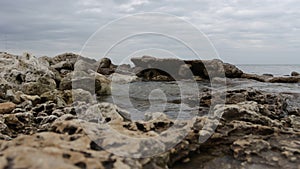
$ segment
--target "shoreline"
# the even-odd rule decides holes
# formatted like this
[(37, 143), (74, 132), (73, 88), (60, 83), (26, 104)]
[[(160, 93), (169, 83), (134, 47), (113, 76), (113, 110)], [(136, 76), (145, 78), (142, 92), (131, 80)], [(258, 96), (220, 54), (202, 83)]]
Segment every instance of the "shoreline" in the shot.
[[(249, 87), (241, 89), (231, 89), (226, 91), (212, 94), (214, 88), (201, 90), (197, 87), (198, 97), (194, 100), (175, 100), (173, 104), (185, 103), (198, 106), (198, 113), (189, 120), (176, 120), (168, 118), (163, 112), (155, 112), (145, 115), (145, 119), (131, 120), (131, 113), (111, 103), (95, 102), (95, 96), (108, 96), (112, 94), (111, 83), (127, 84), (137, 81), (143, 83), (157, 81), (162, 83), (179, 79), (189, 79), (198, 83), (206, 81), (220, 85), (233, 82), (237, 79), (261, 81), (266, 84), (283, 83), (300, 84), (300, 75), (285, 77), (274, 77), (267, 75), (246, 74), (235, 66), (218, 60), (206, 61), (193, 60), (185, 61), (173, 59), (157, 59), (153, 57), (132, 58), (135, 68), (127, 65), (114, 65), (107, 57), (98, 61), (69, 53), (56, 56), (52, 58), (48, 57), (36, 58), (28, 54), (18, 56), (0, 53), (0, 91), (0, 168), (156, 168), (160, 169), (186, 166), (190, 167), (211, 168), (299, 168), (300, 150), (300, 96), (295, 94), (280, 92), (269, 92)], [(146, 138), (143, 141), (131, 138)]]

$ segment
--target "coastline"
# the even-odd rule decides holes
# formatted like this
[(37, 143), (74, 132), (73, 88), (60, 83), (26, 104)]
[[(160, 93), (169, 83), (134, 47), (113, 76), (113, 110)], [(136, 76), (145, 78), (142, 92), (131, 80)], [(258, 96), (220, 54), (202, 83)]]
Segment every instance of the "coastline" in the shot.
[[(69, 53), (52, 57), (45, 57), (37, 58), (28, 54), (21, 56), (0, 53), (1, 70), (0, 121), (0, 168), (155, 168), (177, 168), (185, 166), (204, 168), (299, 168), (300, 150), (300, 95), (296, 92), (272, 92), (251, 88), (251, 81), (256, 80), (267, 84), (300, 84), (300, 76), (277, 76), (249, 74), (242, 71), (237, 67), (219, 60), (205, 61), (194, 60), (188, 61), (169, 59), (157, 59), (153, 57), (132, 58), (135, 68), (127, 65), (114, 65), (107, 57), (98, 61)], [(249, 82), (250, 86), (238, 89), (230, 88), (226, 91), (216, 90), (213, 85), (193, 91), (199, 95), (194, 99), (189, 99), (190, 95), (182, 100), (172, 100), (172, 104), (196, 106), (198, 112), (190, 119), (171, 119), (163, 112), (153, 112), (145, 115), (145, 119), (131, 120), (131, 113), (112, 103), (97, 102), (95, 96), (105, 96), (114, 95), (111, 84), (130, 84), (135, 82), (150, 83), (154, 81), (165, 82), (183, 80), (190, 80), (198, 83), (209, 82), (218, 85), (230, 85), (237, 83), (239, 79)], [(125, 135), (134, 138), (147, 138), (142, 142), (137, 139), (128, 139)], [(112, 128), (116, 132), (107, 132)], [(156, 136), (162, 139), (155, 140)], [(131, 90), (137, 90), (136, 86)]]

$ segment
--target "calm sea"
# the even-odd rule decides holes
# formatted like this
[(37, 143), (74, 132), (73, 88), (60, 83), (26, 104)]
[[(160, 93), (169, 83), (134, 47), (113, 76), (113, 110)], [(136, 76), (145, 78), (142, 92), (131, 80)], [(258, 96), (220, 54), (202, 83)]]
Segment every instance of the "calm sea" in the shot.
[(300, 64), (296, 65), (237, 65), (237, 67), (238, 67), (246, 73), (263, 74), (272, 74), (276, 76), (290, 75), (292, 71), (300, 72)]

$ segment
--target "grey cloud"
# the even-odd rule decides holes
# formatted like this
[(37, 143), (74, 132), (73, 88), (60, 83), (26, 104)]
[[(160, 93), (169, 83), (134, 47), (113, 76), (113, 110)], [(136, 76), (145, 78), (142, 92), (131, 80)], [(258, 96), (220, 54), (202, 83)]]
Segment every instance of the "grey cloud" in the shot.
[[(177, 0), (116, 0), (112, 1), (106, 0), (77, 0), (73, 1), (69, 0), (63, 1), (55, 0), (51, 1), (29, 0), (25, 1), (19, 0), (14, 1), (0, 1), (0, 50), (7, 50), (13, 53), (21, 53), (28, 50), (36, 55), (54, 55), (59, 53), (68, 51), (79, 52), (85, 42), (92, 33), (109, 22), (123, 16), (141, 12), (163, 12), (175, 15), (188, 21), (194, 24), (209, 37), (216, 47), (222, 59), (235, 63), (252, 63), (271, 60), (280, 63), (295, 63), (295, 60), (300, 63), (299, 57), (295, 57), (300, 51), (299, 45), (300, 33), (300, 13), (299, 11), (300, 1), (294, 0), (281, 1), (279, 0), (262, 0), (240, 1), (222, 0), (218, 1), (202, 0), (183, 1)], [(159, 19), (153, 21), (153, 24), (160, 24)], [(128, 29), (124, 24), (120, 29)], [(178, 27), (180, 31), (180, 24)]]

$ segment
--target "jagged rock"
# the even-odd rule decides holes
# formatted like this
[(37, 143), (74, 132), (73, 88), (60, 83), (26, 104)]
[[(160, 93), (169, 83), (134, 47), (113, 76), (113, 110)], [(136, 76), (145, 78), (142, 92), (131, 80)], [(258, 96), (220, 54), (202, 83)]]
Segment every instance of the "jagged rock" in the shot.
[(7, 102), (5, 103), (0, 103), (0, 114), (7, 114), (12, 112), (16, 107), (17, 106), (13, 103), (11, 102)]
[(26, 94), (31, 95), (40, 95), (46, 92), (52, 91), (56, 89), (56, 84), (55, 80), (44, 77), (40, 77), (37, 82), (34, 82), (24, 83), (22, 87), (22, 91)]
[(73, 64), (69, 61), (63, 61), (61, 62), (60, 62), (56, 64), (51, 66), (53, 68), (59, 71), (61, 71), (63, 69), (70, 70), (74, 70), (74, 64)]
[(63, 107), (72, 103), (73, 103), (72, 95), (72, 91), (68, 90), (61, 91), (59, 90), (54, 90), (52, 91), (46, 92), (41, 95), (41, 97), (40, 97), (42, 102), (52, 101), (58, 105), (59, 107)]

